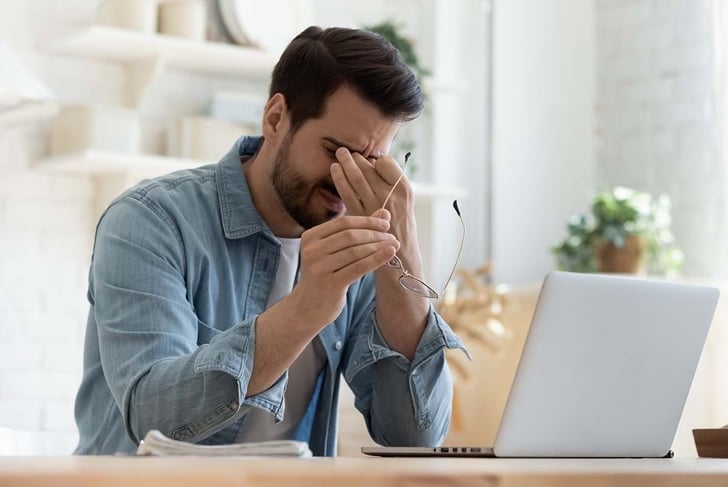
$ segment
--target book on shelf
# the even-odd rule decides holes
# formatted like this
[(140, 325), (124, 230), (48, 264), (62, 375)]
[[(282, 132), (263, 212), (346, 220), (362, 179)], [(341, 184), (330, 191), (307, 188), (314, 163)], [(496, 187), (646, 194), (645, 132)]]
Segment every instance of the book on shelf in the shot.
[(157, 430), (152, 430), (147, 433), (137, 449), (137, 455), (158, 456), (273, 456), (296, 457), (310, 457), (312, 454), (306, 442), (290, 440), (281, 440), (228, 444), (220, 445), (201, 445), (172, 439)]

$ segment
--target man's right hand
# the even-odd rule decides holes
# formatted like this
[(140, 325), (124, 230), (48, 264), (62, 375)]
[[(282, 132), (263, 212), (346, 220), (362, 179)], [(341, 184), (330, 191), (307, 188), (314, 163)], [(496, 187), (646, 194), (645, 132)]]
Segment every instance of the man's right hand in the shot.
[(350, 284), (389, 261), (396, 254), (400, 244), (392, 234), (388, 233), (390, 214), (385, 210), (376, 212), (377, 216), (342, 216), (305, 231), (301, 238), (301, 273), (300, 280), (288, 297), (296, 304), (297, 316), (306, 320), (306, 323), (320, 328), (332, 322), (340, 313), (346, 303), (346, 293)]
[(346, 291), (353, 282), (384, 264), (394, 256), (400, 245), (394, 236), (388, 232), (390, 215), (386, 210), (376, 216), (342, 216), (306, 231), (301, 236), (301, 247), (300, 279), (290, 294), (261, 314), (256, 321), (255, 360), (246, 393), (247, 398), (269, 388), (290, 365), (319, 331), (338, 317), (346, 303)]

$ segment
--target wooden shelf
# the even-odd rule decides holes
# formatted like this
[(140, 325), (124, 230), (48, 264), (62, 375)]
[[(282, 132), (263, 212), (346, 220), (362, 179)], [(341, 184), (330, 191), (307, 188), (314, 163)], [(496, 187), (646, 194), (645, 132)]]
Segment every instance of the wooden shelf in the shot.
[(130, 173), (140, 173), (151, 176), (160, 175), (182, 169), (188, 169), (212, 163), (207, 161), (143, 154), (128, 154), (89, 150), (81, 152), (55, 156), (39, 161), (36, 167), (46, 171), (59, 174), (80, 175), (91, 176)]
[(237, 76), (261, 81), (267, 81), (277, 60), (261, 49), (218, 43), (195, 41), (171, 36), (156, 34), (149, 34), (108, 26), (94, 25), (55, 39), (46, 47), (49, 51), (58, 54), (77, 56), (106, 61), (123, 63), (127, 69), (126, 104), (132, 106), (138, 106), (140, 99), (150, 82), (166, 68), (172, 68), (228, 76)]
[(0, 129), (5, 126), (13, 125), (17, 124), (34, 123), (42, 119), (50, 119), (58, 113), (59, 107), (57, 103), (50, 101), (33, 102), (21, 103), (12, 107), (0, 106)]
[[(152, 177), (183, 169), (190, 169), (215, 162), (155, 155), (135, 154), (128, 154), (90, 150), (86, 151), (55, 156), (37, 162), (36, 168), (45, 171), (57, 174), (92, 176), (133, 173), (146, 177)], [(442, 186), (413, 182), (413, 188), (418, 199), (461, 198), (466, 197), (466, 191), (462, 188)]]
[(452, 199), (465, 198), (467, 195), (467, 191), (463, 188), (448, 186), (435, 185), (427, 183), (411, 182), (415, 194), (418, 199), (439, 199), (437, 198)]
[(269, 77), (276, 60), (264, 51), (258, 49), (227, 44), (195, 41), (166, 35), (144, 33), (113, 27), (94, 25), (59, 38), (47, 47), (52, 51), (59, 54), (75, 55), (116, 62), (134, 62), (160, 56), (169, 67), (197, 71), (227, 75), (256, 77), (265, 79)]

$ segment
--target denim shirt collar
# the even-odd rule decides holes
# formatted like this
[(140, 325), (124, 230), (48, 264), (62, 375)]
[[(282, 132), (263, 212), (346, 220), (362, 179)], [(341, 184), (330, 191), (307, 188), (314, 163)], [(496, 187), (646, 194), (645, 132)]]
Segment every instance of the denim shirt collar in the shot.
[(262, 136), (243, 136), (237, 140), (232, 148), (219, 162), (216, 169), (216, 178), (222, 223), (226, 239), (236, 239), (246, 237), (259, 232), (264, 232), (272, 236), (271, 231), (258, 212), (252, 200), (246, 178), (241, 163), (241, 156), (253, 156), (261, 145), (263, 140)]

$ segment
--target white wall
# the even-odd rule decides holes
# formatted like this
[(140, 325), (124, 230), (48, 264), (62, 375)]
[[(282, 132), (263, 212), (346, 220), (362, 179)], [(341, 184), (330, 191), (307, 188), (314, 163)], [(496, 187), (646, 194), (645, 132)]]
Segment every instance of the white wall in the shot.
[(728, 236), (725, 162), (721, 156), (719, 134), (718, 85), (720, 65), (716, 48), (718, 7), (726, 3), (709, 0), (635, 1), (626, 3), (607, 0), (597, 2), (598, 48), (598, 99), (601, 107), (599, 124), (601, 136), (598, 145), (598, 184), (603, 187), (619, 184), (656, 194), (669, 194), (673, 204), (673, 231), (686, 256), (684, 275), (704, 277), (724, 277), (728, 271), (728, 258), (725, 247)]
[[(437, 1), (430, 14), (432, 19), (432, 65), (434, 84), (440, 90), (430, 90), (429, 96), (432, 124), (427, 138), (432, 143), (429, 179), (445, 186), (465, 188), (467, 195), (458, 201), (467, 229), (459, 267), (467, 269), (479, 268), (488, 260), (488, 245), (487, 230), (490, 214), (488, 205), (490, 142), (487, 126), (490, 107), (487, 100), (490, 69), (489, 22), (489, 0), (460, 0), (456, 2)], [(453, 198), (442, 198), (433, 205), (432, 233), (429, 239), (432, 248), (433, 266), (439, 271), (433, 276), (436, 283), (443, 283), (451, 270), (457, 251), (461, 229), (451, 204)]]
[(500, 0), (495, 2), (493, 16), (494, 24), (492, 214), (492, 250), (496, 283), (525, 284), (540, 281), (554, 266), (549, 250), (551, 245), (565, 233), (565, 221), (571, 214), (584, 209), (594, 178), (595, 23), (593, 2), (578, 0)]
[[(599, 126), (597, 183), (601, 187), (620, 184), (657, 194), (668, 193), (673, 203), (673, 233), (686, 255), (683, 273), (693, 281), (720, 285), (724, 297), (728, 260), (726, 251), (728, 204), (728, 174), (721, 131), (727, 127), (721, 119), (720, 92), (725, 93), (725, 66), (721, 66), (720, 53), (728, 43), (725, 17), (718, 23), (719, 15), (728, 13), (725, 2), (709, 0), (638, 0), (627, 2), (599, 0), (596, 5), (598, 55), (597, 59)], [(721, 299), (674, 442), (675, 455), (695, 455), (691, 428), (723, 426), (728, 420), (728, 382), (725, 350), (728, 343), (726, 300)]]

